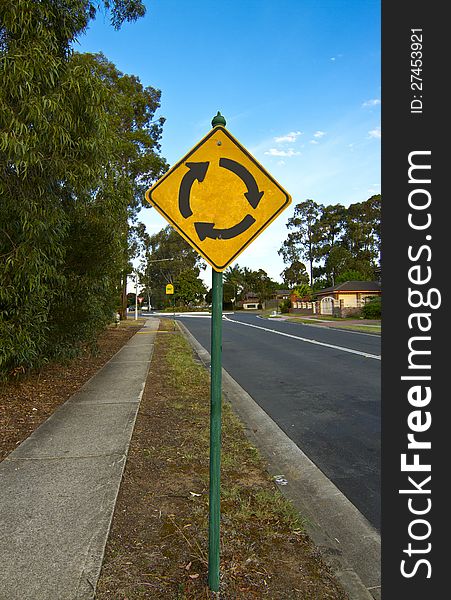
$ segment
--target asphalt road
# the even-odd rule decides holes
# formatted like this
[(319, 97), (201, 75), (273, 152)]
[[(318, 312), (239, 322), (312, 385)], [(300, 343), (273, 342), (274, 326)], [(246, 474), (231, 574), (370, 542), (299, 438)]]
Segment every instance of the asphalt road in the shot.
[[(380, 336), (259, 318), (255, 315), (236, 314), (226, 316), (223, 321), (223, 366), (281, 428), (366, 517), (375, 528), (380, 531), (380, 409), (381, 405), (380, 362)], [(210, 317), (183, 317), (182, 321), (201, 344), (210, 351)]]

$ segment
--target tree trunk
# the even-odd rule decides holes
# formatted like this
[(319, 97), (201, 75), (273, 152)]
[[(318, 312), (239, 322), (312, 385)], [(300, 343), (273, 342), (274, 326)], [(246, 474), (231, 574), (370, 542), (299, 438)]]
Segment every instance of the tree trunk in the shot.
[(122, 276), (122, 280), (121, 301), (121, 308), (119, 309), (120, 319), (122, 320), (126, 320), (127, 318), (127, 274), (125, 271)]

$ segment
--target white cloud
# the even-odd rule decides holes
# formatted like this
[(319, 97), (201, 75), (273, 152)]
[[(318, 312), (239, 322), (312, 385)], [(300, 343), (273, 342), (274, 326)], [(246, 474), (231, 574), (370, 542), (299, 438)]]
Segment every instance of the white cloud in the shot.
[(380, 127), (376, 127), (368, 132), (368, 134), (370, 138), (381, 139), (381, 129)]
[(362, 105), (362, 107), (372, 107), (377, 106), (381, 104), (381, 100), (379, 99), (372, 99), (365, 101)]
[(295, 132), (293, 131), (285, 135), (273, 138), (276, 143), (291, 142), (295, 142), (298, 136), (302, 135), (302, 131), (297, 131)]
[(316, 144), (320, 143), (316, 140), (320, 139), (326, 135), (326, 132), (319, 130), (313, 134), (313, 137), (316, 139), (312, 139), (308, 142), (311, 144)]
[(331, 57), (330, 60), (332, 61), (336, 61), (336, 57)]
[(266, 155), (275, 156), (286, 157), (290, 157), (301, 154), (300, 153), (300, 152), (295, 151), (291, 148), (287, 150), (282, 150), (274, 148), (272, 148), (265, 152)]

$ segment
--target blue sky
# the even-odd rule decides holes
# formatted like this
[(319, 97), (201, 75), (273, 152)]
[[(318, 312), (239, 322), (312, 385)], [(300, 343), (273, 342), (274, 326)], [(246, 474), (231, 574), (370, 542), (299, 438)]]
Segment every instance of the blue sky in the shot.
[[(292, 196), (294, 202), (238, 257), (237, 264), (254, 269), (263, 268), (273, 278), (279, 281), (284, 265), (277, 252), (288, 233), (286, 224), (295, 204), (310, 198), (321, 204), (349, 204), (363, 201), (380, 191), (380, 0), (355, 0), (154, 0), (146, 1), (147, 13), (145, 17), (116, 31), (109, 25), (108, 16), (101, 13), (75, 48), (80, 51), (104, 53), (122, 72), (137, 75), (145, 86), (150, 85), (162, 90), (161, 107), (157, 116), (165, 116), (161, 153), (171, 165), (181, 159), (211, 128), (211, 120), (218, 110), (225, 116), (229, 130)], [(140, 217), (151, 234), (158, 231), (167, 224), (153, 209), (141, 211)], [(208, 269), (204, 277), (209, 286), (212, 272)]]

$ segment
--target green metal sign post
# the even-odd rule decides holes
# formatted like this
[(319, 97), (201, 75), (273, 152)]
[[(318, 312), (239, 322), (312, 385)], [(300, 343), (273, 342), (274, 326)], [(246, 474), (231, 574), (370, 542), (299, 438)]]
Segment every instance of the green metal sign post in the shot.
[[(225, 118), (218, 112), (211, 122), (213, 129), (205, 137), (146, 192), (146, 199), (212, 267), (211, 372), (210, 439), (209, 531), (208, 585), (213, 592), (219, 592), (220, 568), (220, 465), (221, 457), (222, 347), (223, 272), (236, 258), (291, 202), (291, 197), (238, 141), (227, 131)], [(228, 192), (224, 198), (223, 188)], [(228, 204), (226, 211), (224, 204), (226, 200)]]
[[(223, 273), (212, 269), (212, 307), (211, 330), (211, 374), (210, 429), (210, 477), (209, 500), (209, 546), (208, 569), (208, 584), (210, 589), (215, 592), (219, 591), (220, 567), (220, 473), (221, 451), (221, 424), (222, 402), (222, 318), (223, 296)], [(226, 122), (223, 116), (218, 112), (217, 116), (212, 119), (212, 126), (221, 125), (225, 126)]]
[(211, 591), (219, 591), (220, 539), (220, 476), (221, 442), (222, 366), (222, 319), (223, 285), (222, 272), (213, 271), (212, 284), (212, 310), (211, 333), (211, 392), (210, 415), (210, 469), (209, 524), (209, 550), (208, 573), (208, 583)]

